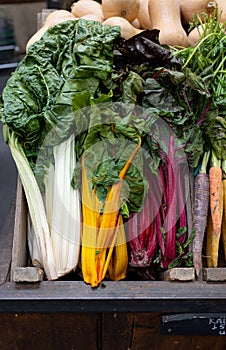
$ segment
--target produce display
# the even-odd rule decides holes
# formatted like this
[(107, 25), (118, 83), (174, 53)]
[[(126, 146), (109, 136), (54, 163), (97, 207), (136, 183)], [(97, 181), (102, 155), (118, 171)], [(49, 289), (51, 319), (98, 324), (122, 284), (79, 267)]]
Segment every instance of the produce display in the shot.
[[(4, 137), (9, 146), (17, 167), (28, 205), (27, 226), (27, 235), (30, 258), (33, 265), (42, 267), (48, 280), (58, 279), (70, 274), (96, 288), (106, 279), (119, 280), (133, 278), (155, 280), (162, 271), (178, 266), (194, 266), (198, 279), (204, 266), (211, 267), (226, 266), (226, 62), (226, 43), (224, 15), (221, 2), (211, 2), (202, 1), (202, 10), (190, 1), (189, 12), (193, 5), (193, 15), (188, 25), (183, 22), (186, 1), (179, 0), (117, 1), (102, 0), (101, 5), (93, 0), (80, 0), (72, 5), (71, 11), (58, 10), (51, 13), (43, 25), (28, 42), (25, 56), (6, 84), (0, 100), (0, 118), (3, 124)], [(189, 33), (195, 29), (199, 34), (193, 42), (189, 38)]]

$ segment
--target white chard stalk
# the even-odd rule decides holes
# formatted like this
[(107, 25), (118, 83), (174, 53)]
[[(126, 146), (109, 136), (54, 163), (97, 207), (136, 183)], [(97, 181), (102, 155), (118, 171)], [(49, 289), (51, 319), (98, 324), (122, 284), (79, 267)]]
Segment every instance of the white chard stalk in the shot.
[(43, 267), (42, 259), (41, 257), (39, 248), (37, 240), (35, 233), (34, 226), (33, 226), (31, 217), (29, 212), (28, 210), (27, 219), (27, 238), (29, 253), (32, 260), (32, 265), (38, 267)]
[[(56, 270), (55, 263), (55, 259), (53, 253), (52, 245), (49, 228), (46, 215), (45, 208), (40, 190), (25, 154), (22, 148), (19, 144), (16, 137), (13, 132), (9, 134), (8, 142), (11, 152), (12, 156), (16, 164), (18, 171), (24, 190), (33, 227), (33, 231), (36, 239), (35, 243), (36, 245), (33, 250), (33, 252), (37, 251), (37, 246), (39, 251), (38, 258), (39, 262), (41, 263), (45, 271), (46, 275), (49, 280), (56, 279), (58, 275)], [(33, 259), (32, 255), (30, 259)], [(31, 244), (32, 240), (29, 241)], [(31, 230), (28, 232), (32, 232)]]
[(45, 180), (45, 194), (46, 210), (49, 226), (53, 250), (55, 261), (55, 265), (58, 277), (60, 277), (70, 272), (76, 268), (78, 264), (80, 249), (80, 229), (81, 215), (79, 191), (72, 188), (71, 183), (72, 174), (76, 163), (74, 145), (74, 134), (69, 139), (54, 147), (54, 152), (55, 170), (52, 164), (51, 165)]
[(81, 211), (80, 206), (79, 191), (72, 188), (71, 183), (71, 178), (76, 162), (74, 146), (74, 135), (59, 145), (54, 147), (54, 153), (55, 165), (50, 164), (49, 168), (44, 180), (45, 186), (45, 192), (43, 197), (36, 180), (22, 147), (20, 146), (14, 133), (9, 133), (8, 143), (19, 173), (24, 190), (28, 206), (27, 229), (27, 235), (28, 245), (31, 261), (34, 266), (42, 266), (46, 274), (48, 280), (54, 280), (74, 270), (78, 265), (80, 249), (80, 229)]

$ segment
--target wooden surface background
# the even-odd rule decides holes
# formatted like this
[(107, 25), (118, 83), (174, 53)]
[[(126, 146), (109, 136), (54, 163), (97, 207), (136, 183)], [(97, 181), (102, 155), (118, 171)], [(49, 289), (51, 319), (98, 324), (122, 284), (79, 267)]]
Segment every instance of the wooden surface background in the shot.
[(50, 350), (54, 349), (69, 350), (166, 350), (222, 350), (226, 348), (226, 336), (208, 336), (186, 335), (188, 330), (184, 329), (184, 335), (166, 335), (161, 333), (161, 321), (163, 315), (187, 312), (195, 314), (197, 312), (222, 312), (226, 314), (226, 287), (225, 283), (212, 284), (195, 282), (181, 283), (155, 281), (148, 283), (131, 282), (127, 284), (114, 282), (106, 283), (106, 288), (97, 289), (93, 290), (82, 282), (59, 281), (53, 282), (46, 281), (36, 284), (16, 283), (9, 280), (11, 265), (14, 222), (16, 202), (13, 201), (4, 226), (0, 234), (0, 350), (22, 350), (26, 349), (39, 350)]
[(50, 314), (42, 313), (26, 314), (3, 314), (0, 318), (0, 350), (22, 350), (26, 349), (39, 350), (43, 349), (48, 350), (58, 349), (83, 350), (171, 350), (225, 350), (226, 342), (225, 337), (221, 337), (209, 336), (205, 337), (195, 336), (168, 336), (160, 334), (160, 313), (131, 313), (77, 314), (71, 313), (67, 314), (61, 313)]

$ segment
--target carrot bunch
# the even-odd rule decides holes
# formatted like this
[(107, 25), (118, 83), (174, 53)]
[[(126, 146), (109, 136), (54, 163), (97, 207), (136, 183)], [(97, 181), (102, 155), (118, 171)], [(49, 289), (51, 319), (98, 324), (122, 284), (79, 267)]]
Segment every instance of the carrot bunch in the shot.
[(203, 251), (205, 234), (206, 234), (206, 242), (205, 253), (207, 261), (207, 267), (218, 267), (219, 263), (219, 253), (221, 242), (223, 243), (224, 256), (226, 262), (226, 160), (222, 160), (217, 157), (214, 150), (205, 152), (199, 172), (195, 179), (195, 188), (193, 220), (195, 231), (195, 235), (192, 246), (193, 256), (193, 262), (197, 277), (199, 277), (202, 267), (202, 255)]

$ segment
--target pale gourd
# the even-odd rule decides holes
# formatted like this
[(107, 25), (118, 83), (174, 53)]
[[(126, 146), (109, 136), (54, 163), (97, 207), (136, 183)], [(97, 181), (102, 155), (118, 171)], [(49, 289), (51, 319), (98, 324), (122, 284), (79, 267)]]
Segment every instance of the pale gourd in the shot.
[(151, 29), (155, 29), (159, 30), (159, 40), (161, 44), (172, 46), (179, 48), (187, 47), (189, 46), (189, 42), (187, 34), (183, 27), (181, 22), (180, 11), (178, 0), (150, 0), (148, 8), (149, 8), (149, 13), (151, 24)]
[(141, 29), (141, 26), (139, 21), (137, 17), (135, 20), (130, 23), (136, 28), (139, 29)]
[[(218, 17), (221, 23), (222, 21), (222, 23), (226, 23), (226, 5), (226, 0), (217, 0), (217, 11)], [(225, 26), (226, 28), (226, 24), (225, 24)]]
[(98, 2), (90, 0), (80, 0), (78, 1), (73, 3), (71, 7), (71, 12), (75, 17), (79, 18), (85, 15), (89, 15), (91, 14), (96, 15), (100, 18), (104, 20), (104, 14), (103, 16), (102, 6)]
[(200, 16), (201, 20), (203, 20), (205, 15), (209, 16), (213, 14), (217, 6), (217, 5), (216, 1), (204, 0), (178, 0), (180, 8), (181, 14), (182, 22), (184, 25), (188, 25), (192, 20), (193, 19), (195, 14), (197, 14)]
[(49, 28), (60, 23), (70, 20), (76, 20), (76, 19), (72, 14), (70, 11), (64, 10), (58, 10), (51, 12), (47, 17), (43, 26), (29, 39), (26, 45), (25, 51), (28, 52), (30, 46), (37, 41), (40, 40), (43, 35), (48, 29)]
[(140, 23), (141, 28), (146, 29), (151, 29), (151, 23), (148, 8), (149, 0), (139, 0), (140, 2), (139, 11), (137, 17)]
[(52, 12), (47, 16), (47, 17), (45, 21), (44, 25), (49, 28), (60, 23), (64, 22), (68, 20), (74, 20), (76, 19), (70, 11), (64, 10), (57, 10)]
[(204, 30), (204, 26), (205, 25), (201, 24), (199, 26), (192, 29), (188, 34), (188, 36), (189, 42), (191, 46), (195, 46), (199, 43), (201, 35), (203, 34)]
[(103, 14), (105, 18), (106, 19), (110, 17), (121, 17), (131, 22), (136, 19), (139, 11), (140, 1), (138, 0), (102, 0), (102, 8)]
[(36, 42), (41, 39), (41, 38), (48, 29), (48, 27), (46, 26), (44, 26), (40, 28), (28, 41), (25, 48), (25, 52), (28, 53), (28, 51), (31, 45), (32, 45)]
[(120, 33), (123, 38), (127, 40), (128, 39), (129, 39), (135, 35), (136, 35), (142, 32), (143, 30), (138, 29), (133, 26), (132, 25), (129, 21), (124, 18), (116, 16), (114, 16), (105, 20), (102, 24), (104, 25), (115, 26), (119, 26), (120, 28)]
[[(80, 17), (80, 18), (92, 21), (97, 21), (101, 23), (104, 21), (103, 17), (99, 17), (98, 15), (92, 14), (88, 14), (86, 15)], [(84, 1), (86, 0), (82, 0), (80, 1)]]

